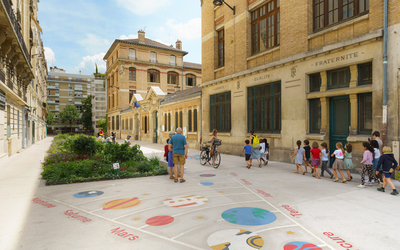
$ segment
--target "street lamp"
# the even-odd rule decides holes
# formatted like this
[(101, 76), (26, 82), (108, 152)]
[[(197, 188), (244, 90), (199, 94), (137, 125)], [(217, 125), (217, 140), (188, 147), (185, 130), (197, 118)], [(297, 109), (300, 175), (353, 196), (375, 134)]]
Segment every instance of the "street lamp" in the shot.
[(213, 0), (213, 4), (218, 7), (218, 6), (222, 6), (224, 2), (231, 10), (233, 10), (233, 14), (235, 15), (235, 6), (232, 7), (223, 0)]

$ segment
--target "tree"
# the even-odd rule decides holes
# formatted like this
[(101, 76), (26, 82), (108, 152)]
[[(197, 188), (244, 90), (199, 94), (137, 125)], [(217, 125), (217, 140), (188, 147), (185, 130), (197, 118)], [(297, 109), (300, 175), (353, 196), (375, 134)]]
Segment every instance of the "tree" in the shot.
[(98, 126), (102, 128), (103, 132), (106, 133), (107, 131), (108, 121), (107, 116), (106, 114), (105, 119), (100, 119), (98, 122)]
[(62, 122), (69, 121), (71, 131), (72, 133), (72, 121), (80, 118), (81, 115), (80, 114), (76, 108), (76, 107), (69, 104), (60, 112), (60, 117), (62, 121)]
[(82, 117), (81, 119), (84, 126), (84, 127), (92, 133), (94, 130), (92, 124), (92, 97), (90, 94), (87, 98), (82, 101)]
[(46, 122), (49, 126), (50, 125), (56, 121), (54, 113), (49, 110), (48, 109), (48, 113), (46, 118)]

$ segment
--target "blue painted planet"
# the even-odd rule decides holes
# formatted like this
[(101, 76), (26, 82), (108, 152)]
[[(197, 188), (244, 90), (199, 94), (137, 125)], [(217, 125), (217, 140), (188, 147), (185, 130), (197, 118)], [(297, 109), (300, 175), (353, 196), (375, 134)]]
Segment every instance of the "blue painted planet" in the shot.
[(259, 208), (249, 207), (238, 207), (234, 208), (224, 211), (220, 216), (227, 221), (234, 224), (252, 226), (265, 225), (274, 222), (277, 218), (275, 214), (267, 210)]
[(211, 186), (215, 184), (211, 182), (210, 182), (201, 182), (200, 185), (207, 186)]
[(77, 193), (73, 195), (76, 198), (86, 198), (95, 197), (103, 194), (105, 192), (99, 191), (87, 191), (83, 192)]
[(286, 244), (285, 245), (283, 249), (286, 250), (321, 250), (323, 249), (314, 244), (306, 242), (294, 241), (295, 242), (290, 242)]

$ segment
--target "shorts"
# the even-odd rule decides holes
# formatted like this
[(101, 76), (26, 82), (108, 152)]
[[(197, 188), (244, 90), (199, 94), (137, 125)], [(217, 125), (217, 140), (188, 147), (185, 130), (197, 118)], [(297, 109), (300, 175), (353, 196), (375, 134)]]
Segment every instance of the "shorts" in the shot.
[(248, 161), (250, 160), (251, 154), (245, 154), (245, 160)]
[(391, 178), (392, 173), (384, 173), (385, 178)]
[(374, 158), (372, 162), (373, 164), (372, 170), (373, 169), (375, 172), (377, 170), (377, 166), (378, 164), (379, 158)]
[(185, 165), (186, 161), (185, 156), (184, 154), (173, 154), (173, 164), (176, 166), (180, 165), (181, 166)]

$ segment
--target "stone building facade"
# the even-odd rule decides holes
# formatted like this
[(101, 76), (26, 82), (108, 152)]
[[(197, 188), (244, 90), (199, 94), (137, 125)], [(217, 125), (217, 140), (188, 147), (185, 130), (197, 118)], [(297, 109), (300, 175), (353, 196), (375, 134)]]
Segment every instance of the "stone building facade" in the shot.
[(92, 109), (92, 120), (94, 132), (95, 136), (101, 129), (98, 125), (98, 121), (101, 119), (105, 119), (106, 114), (107, 110), (107, 105), (106, 101), (107, 97), (105, 85), (105, 79), (102, 77), (92, 77), (91, 81)]
[[(236, 8), (235, 14), (225, 5), (216, 8), (211, 1), (202, 1), (202, 55), (203, 71), (202, 96), (203, 114), (202, 125), (204, 133), (210, 133), (215, 127), (219, 132), (219, 136), (224, 142), (220, 149), (226, 153), (239, 154), (252, 129), (262, 138), (266, 138), (271, 147), (270, 154), (272, 160), (291, 162), (290, 156), (293, 152), (297, 140), (307, 140), (327, 143), (333, 151), (336, 142), (349, 143), (353, 144), (353, 160), (357, 168), (363, 151), (362, 142), (367, 141), (373, 131), (382, 131), (383, 101), (383, 1), (371, 0), (356, 0), (346, 3), (337, 0), (305, 1), (298, 2), (273, 0), (231, 0), (227, 2)], [(398, 10), (400, 2), (390, 1), (388, 11), (389, 26), (388, 31), (388, 108), (387, 145), (395, 146), (394, 151), (398, 156), (399, 124), (399, 74), (400, 63), (399, 52), (400, 16)], [(328, 8), (328, 3), (334, 3), (334, 8)]]
[[(137, 124), (144, 124), (147, 116), (153, 116), (154, 114), (135, 116), (127, 118), (132, 107), (133, 100), (145, 99), (149, 94), (152, 88), (159, 90), (165, 95), (189, 89), (202, 83), (201, 69), (201, 65), (194, 63), (183, 62), (183, 57), (189, 53), (182, 50), (182, 42), (177, 39), (176, 47), (170, 46), (164, 44), (145, 37), (145, 33), (141, 29), (138, 33), (138, 39), (116, 39), (104, 57), (107, 62), (107, 69), (106, 73), (107, 81), (107, 99), (108, 131), (115, 131), (118, 139), (124, 138), (127, 133), (124, 131), (129, 131), (137, 137), (147, 141), (159, 141), (154, 134), (148, 134), (144, 127)], [(131, 129), (126, 130), (126, 122), (133, 118)], [(141, 130), (134, 130), (135, 126)], [(161, 112), (156, 115), (161, 116)], [(149, 121), (155, 120), (155, 117)]]

